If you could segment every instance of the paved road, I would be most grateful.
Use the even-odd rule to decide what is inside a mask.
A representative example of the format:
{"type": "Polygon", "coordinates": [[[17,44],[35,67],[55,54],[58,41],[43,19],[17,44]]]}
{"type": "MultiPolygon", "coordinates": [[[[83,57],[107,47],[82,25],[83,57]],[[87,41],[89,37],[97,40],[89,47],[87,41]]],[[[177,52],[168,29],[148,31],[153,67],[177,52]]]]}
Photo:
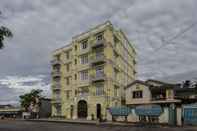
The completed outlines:
{"type": "Polygon", "coordinates": [[[71,124],[63,123],[57,123],[39,122],[21,121],[15,121],[1,120],[0,123],[0,131],[197,131],[197,128],[178,128],[160,127],[162,128],[156,127],[142,127],[124,126],[126,127],[120,126],[112,126],[106,125],[108,126],[88,125],[71,124]]]}

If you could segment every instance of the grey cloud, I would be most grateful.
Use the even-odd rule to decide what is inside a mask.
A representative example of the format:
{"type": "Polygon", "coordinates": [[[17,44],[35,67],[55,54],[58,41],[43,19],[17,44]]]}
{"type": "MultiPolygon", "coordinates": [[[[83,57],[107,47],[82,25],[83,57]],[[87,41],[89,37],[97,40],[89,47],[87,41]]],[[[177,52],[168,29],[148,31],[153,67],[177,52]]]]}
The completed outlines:
{"type": "Polygon", "coordinates": [[[154,51],[175,35],[192,24],[197,22],[197,16],[196,12],[197,4],[196,0],[148,0],[110,0],[106,1],[88,0],[57,0],[59,1],[51,0],[0,0],[0,9],[3,13],[5,19],[1,19],[0,22],[10,28],[14,34],[14,38],[5,42],[6,46],[7,47],[0,51],[0,59],[1,61],[0,76],[5,77],[8,75],[12,75],[20,77],[23,75],[32,75],[45,74],[49,79],[50,75],[50,62],[52,49],[53,50],[69,43],[72,37],[88,29],[109,19],[116,26],[122,28],[137,50],[138,56],[138,76],[142,79],[163,77],[193,70],[196,70],[197,62],[196,60],[197,54],[196,52],[197,48],[196,44],[197,40],[195,35],[197,32],[197,26],[194,27],[158,51],[154,51]]]}

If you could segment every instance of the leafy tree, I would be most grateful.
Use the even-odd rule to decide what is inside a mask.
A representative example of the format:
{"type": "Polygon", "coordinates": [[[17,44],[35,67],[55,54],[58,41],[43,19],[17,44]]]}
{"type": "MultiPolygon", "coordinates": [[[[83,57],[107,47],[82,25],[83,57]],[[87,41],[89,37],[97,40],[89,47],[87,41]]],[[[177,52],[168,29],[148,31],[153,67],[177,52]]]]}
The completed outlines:
{"type": "Polygon", "coordinates": [[[36,89],[36,90],[34,89],[29,92],[31,93],[27,93],[23,95],[19,96],[20,97],[20,101],[21,107],[25,109],[25,111],[28,111],[28,109],[31,103],[33,102],[35,104],[36,103],[36,99],[39,99],[43,97],[41,96],[42,90],[38,89],[36,89]]]}
{"type": "MultiPolygon", "coordinates": [[[[0,26],[0,48],[1,50],[4,46],[4,43],[3,42],[6,37],[9,38],[13,37],[13,35],[9,28],[2,26],[0,26]]],[[[1,11],[0,14],[1,16],[1,11]]]]}

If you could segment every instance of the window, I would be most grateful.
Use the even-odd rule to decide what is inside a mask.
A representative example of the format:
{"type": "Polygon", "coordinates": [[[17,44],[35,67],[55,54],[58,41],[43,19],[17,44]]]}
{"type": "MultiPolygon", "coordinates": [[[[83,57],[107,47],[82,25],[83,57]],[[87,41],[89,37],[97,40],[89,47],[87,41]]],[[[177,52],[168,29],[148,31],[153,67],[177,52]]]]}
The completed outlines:
{"type": "Polygon", "coordinates": [[[54,77],[53,80],[58,83],[58,81],[59,83],[61,79],[59,78],[61,77],[54,77]]]}
{"type": "Polygon", "coordinates": [[[98,41],[103,39],[103,33],[99,33],[101,34],[96,35],[96,40],[98,41]]]}
{"type": "Polygon", "coordinates": [[[56,55],[55,58],[56,60],[60,60],[61,55],[59,54],[60,55],[56,55]]]}
{"type": "Polygon", "coordinates": [[[70,80],[68,76],[66,79],[66,84],[69,85],[70,84],[70,80]]]}
{"type": "Polygon", "coordinates": [[[114,79],[117,80],[118,80],[118,71],[115,67],[114,69],[114,79]]]}
{"type": "Polygon", "coordinates": [[[133,60],[133,64],[135,65],[136,64],[136,60],[134,58],[133,60]]]}
{"type": "Polygon", "coordinates": [[[75,66],[77,63],[77,59],[75,59],[75,66]]]}
{"type": "Polygon", "coordinates": [[[116,86],[114,88],[114,96],[117,97],[118,95],[119,88],[116,86]]]}
{"type": "Polygon", "coordinates": [[[77,80],[77,74],[75,74],[75,80],[77,80]]]}
{"type": "Polygon", "coordinates": [[[103,77],[104,75],[104,67],[102,66],[98,67],[96,69],[96,77],[103,77]]]}
{"type": "Polygon", "coordinates": [[[66,91],[66,98],[69,99],[70,97],[70,91],[66,91]]]}
{"type": "Polygon", "coordinates": [[[97,84],[96,87],[96,96],[100,96],[104,94],[104,84],[97,84]]]}
{"type": "Polygon", "coordinates": [[[142,98],[143,96],[141,95],[143,95],[142,91],[133,91],[133,98],[142,98]]]}
{"type": "Polygon", "coordinates": [[[67,64],[66,67],[68,73],[70,69],[70,64],[67,64]]]}
{"type": "Polygon", "coordinates": [[[75,45],[75,51],[77,51],[77,45],[75,45]]]}
{"type": "Polygon", "coordinates": [[[88,80],[88,70],[84,70],[86,71],[81,71],[80,73],[81,77],[80,75],[81,79],[82,80],[88,80]]]}
{"type": "Polygon", "coordinates": [[[116,43],[120,42],[119,41],[119,40],[114,34],[114,42],[116,46],[116,43]]]}
{"type": "Polygon", "coordinates": [[[88,54],[84,54],[86,55],[82,55],[81,58],[81,64],[87,64],[88,62],[88,54]]]}
{"type": "Polygon", "coordinates": [[[77,96],[78,92],[79,91],[75,90],[75,96],[77,96]]]}
{"type": "Polygon", "coordinates": [[[86,49],[88,46],[88,40],[86,40],[82,42],[81,45],[81,49],[86,49]]]}
{"type": "Polygon", "coordinates": [[[69,59],[70,57],[70,52],[68,50],[66,53],[66,59],[69,59]]]}

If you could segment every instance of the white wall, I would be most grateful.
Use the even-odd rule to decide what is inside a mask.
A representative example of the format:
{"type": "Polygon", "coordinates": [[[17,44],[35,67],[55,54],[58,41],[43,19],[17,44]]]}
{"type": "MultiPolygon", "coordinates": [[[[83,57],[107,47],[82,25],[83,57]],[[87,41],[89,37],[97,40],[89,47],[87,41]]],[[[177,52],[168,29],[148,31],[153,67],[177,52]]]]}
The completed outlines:
{"type": "Polygon", "coordinates": [[[163,107],[163,112],[159,117],[159,123],[168,123],[169,117],[169,110],[166,106],[164,109],[163,107]]]}
{"type": "Polygon", "coordinates": [[[150,93],[149,87],[145,86],[146,85],[135,83],[137,84],[135,84],[130,87],[126,89],[126,104],[135,104],[146,103],[150,102],[152,96],[151,95],[151,91],[150,93]],[[143,93],[143,98],[137,98],[133,99],[133,91],[142,91],[143,93]]]}
{"type": "Polygon", "coordinates": [[[135,109],[132,109],[132,113],[130,115],[129,113],[128,120],[130,122],[138,122],[139,120],[139,116],[135,113],[135,109]]]}

